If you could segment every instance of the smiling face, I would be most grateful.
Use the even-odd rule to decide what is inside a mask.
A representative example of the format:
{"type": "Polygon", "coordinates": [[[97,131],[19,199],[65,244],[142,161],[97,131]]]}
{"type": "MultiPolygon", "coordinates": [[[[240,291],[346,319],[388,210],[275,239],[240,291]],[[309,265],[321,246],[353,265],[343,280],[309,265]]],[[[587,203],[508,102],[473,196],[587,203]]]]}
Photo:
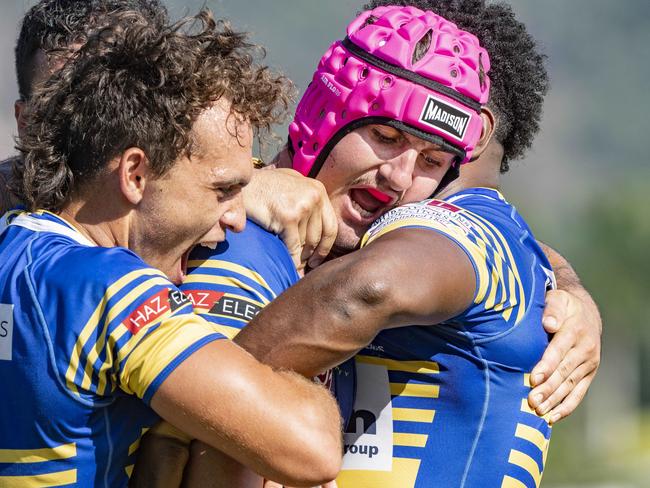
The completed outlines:
{"type": "Polygon", "coordinates": [[[149,264],[165,272],[172,281],[180,283],[184,276],[185,261],[190,249],[199,243],[212,244],[224,240],[226,229],[238,232],[244,229],[245,219],[241,190],[248,182],[252,174],[252,133],[250,125],[237,120],[235,116],[229,116],[229,105],[220,101],[199,116],[193,128],[193,141],[190,156],[183,154],[165,175],[148,182],[134,222],[135,229],[130,233],[134,237],[129,247],[137,253],[149,264]]]}
{"type": "Polygon", "coordinates": [[[325,186],[339,221],[339,229],[334,251],[340,254],[353,250],[374,220],[396,205],[415,202],[429,197],[435,190],[454,160],[454,155],[440,150],[439,146],[388,126],[380,125],[367,125],[348,134],[333,148],[317,177],[325,186]]]}

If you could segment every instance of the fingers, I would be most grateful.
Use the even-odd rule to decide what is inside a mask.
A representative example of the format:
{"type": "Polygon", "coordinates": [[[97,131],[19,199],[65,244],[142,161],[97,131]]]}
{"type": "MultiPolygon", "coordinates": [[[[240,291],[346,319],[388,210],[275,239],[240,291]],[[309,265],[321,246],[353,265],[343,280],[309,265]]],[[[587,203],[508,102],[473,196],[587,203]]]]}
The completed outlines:
{"type": "Polygon", "coordinates": [[[314,212],[304,226],[304,245],[301,252],[301,262],[304,267],[311,257],[321,241],[322,232],[323,228],[321,214],[320,212],[314,212]]]}
{"type": "Polygon", "coordinates": [[[300,230],[298,225],[285,227],[280,236],[285,245],[286,246],[297,269],[301,269],[302,238],[300,234],[300,230]]]}
{"type": "Polygon", "coordinates": [[[328,198],[324,198],[320,221],[321,219],[321,235],[320,240],[309,260],[309,267],[314,268],[321,264],[329,254],[331,249],[335,242],[338,230],[338,220],[331,204],[328,198]]]}
{"type": "Polygon", "coordinates": [[[596,369],[591,362],[580,363],[576,366],[575,362],[579,360],[580,355],[576,352],[572,352],[560,365],[556,372],[554,372],[548,380],[538,387],[531,391],[529,398],[529,402],[539,415],[544,415],[556,407],[586,378],[594,374],[596,369]]]}
{"type": "Polygon", "coordinates": [[[570,392],[562,401],[559,405],[554,408],[550,413],[550,422],[555,423],[565,418],[571,414],[583,400],[597,372],[595,371],[582,379],[570,392]]]}
{"type": "Polygon", "coordinates": [[[566,329],[561,329],[552,339],[538,364],[533,369],[531,373],[531,386],[536,387],[546,381],[557,369],[563,359],[576,344],[576,337],[570,327],[566,329]]]}
{"type": "Polygon", "coordinates": [[[542,323],[547,333],[554,334],[560,329],[562,324],[570,317],[569,308],[569,298],[566,292],[559,290],[552,290],[546,293],[546,303],[542,320],[542,323]]]}

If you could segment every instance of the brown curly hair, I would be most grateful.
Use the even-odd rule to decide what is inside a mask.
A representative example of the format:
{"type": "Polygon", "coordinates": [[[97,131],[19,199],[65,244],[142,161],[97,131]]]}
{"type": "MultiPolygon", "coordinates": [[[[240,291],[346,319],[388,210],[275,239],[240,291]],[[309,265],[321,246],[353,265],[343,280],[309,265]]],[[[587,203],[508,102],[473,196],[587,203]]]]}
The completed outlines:
{"type": "Polygon", "coordinates": [[[73,194],[103,171],[111,160],[130,147],[138,147],[145,151],[152,169],[159,176],[165,174],[182,153],[190,154],[192,145],[192,128],[197,117],[219,99],[224,98],[231,102],[231,115],[251,124],[258,137],[266,135],[273,124],[285,117],[289,102],[290,82],[283,76],[272,73],[268,68],[257,64],[257,57],[264,52],[246,41],[247,35],[233,30],[226,22],[215,19],[209,10],[204,9],[198,15],[170,25],[136,11],[119,11],[114,14],[109,26],[92,36],[66,63],[64,67],[35,92],[30,103],[26,130],[18,145],[24,160],[24,167],[16,166],[14,190],[30,209],[60,211],[73,194]]]}

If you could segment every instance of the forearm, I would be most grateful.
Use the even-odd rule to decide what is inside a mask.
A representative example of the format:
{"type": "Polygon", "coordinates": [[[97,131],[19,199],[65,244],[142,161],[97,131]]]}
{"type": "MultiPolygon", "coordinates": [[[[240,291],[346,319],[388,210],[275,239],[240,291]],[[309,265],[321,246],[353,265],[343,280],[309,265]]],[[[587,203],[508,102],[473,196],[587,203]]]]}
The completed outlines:
{"type": "Polygon", "coordinates": [[[373,340],[377,332],[386,322],[389,315],[388,298],[385,289],[368,275],[365,280],[360,276],[363,263],[340,258],[323,265],[315,272],[284,293],[268,306],[237,335],[235,341],[260,361],[271,366],[289,368],[310,378],[343,362],[373,340]]]}
{"type": "Polygon", "coordinates": [[[272,366],[288,368],[307,376],[313,376],[343,362],[372,341],[378,332],[384,329],[415,324],[426,325],[436,324],[463,311],[472,300],[474,289],[474,271],[464,252],[448,239],[428,230],[402,229],[390,233],[367,247],[322,265],[264,309],[234,340],[261,361],[272,366]]]}
{"type": "Polygon", "coordinates": [[[338,409],[329,392],[290,372],[274,372],[268,367],[261,365],[230,343],[207,344],[183,362],[163,383],[153,398],[151,406],[162,417],[190,436],[218,449],[263,475],[290,484],[317,484],[333,479],[338,469],[341,451],[338,409]],[[316,438],[320,440],[317,446],[312,440],[316,438]]]}
{"type": "Polygon", "coordinates": [[[556,279],[558,289],[565,291],[579,298],[587,309],[586,314],[598,323],[599,328],[602,332],[602,323],[597,305],[589,293],[582,284],[576,272],[567,260],[555,250],[546,244],[539,242],[553,269],[556,279]]]}

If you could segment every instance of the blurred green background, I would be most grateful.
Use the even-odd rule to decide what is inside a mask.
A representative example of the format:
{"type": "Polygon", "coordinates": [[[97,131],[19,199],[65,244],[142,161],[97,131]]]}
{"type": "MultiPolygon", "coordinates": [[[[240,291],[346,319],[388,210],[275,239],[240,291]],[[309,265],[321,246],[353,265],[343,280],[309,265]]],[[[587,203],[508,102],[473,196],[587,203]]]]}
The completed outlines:
{"type": "MultiPolygon", "coordinates": [[[[585,402],[573,416],[555,426],[543,486],[549,487],[650,487],[650,378],[644,375],[650,372],[650,260],[645,254],[650,248],[650,171],[646,149],[650,138],[650,0],[511,0],[512,6],[538,40],[547,56],[553,86],[546,103],[542,129],[534,147],[523,161],[516,162],[504,181],[504,193],[521,209],[539,238],[560,250],[572,263],[600,306],[604,320],[603,359],[600,372],[585,402]]],[[[300,91],[306,87],[318,59],[331,42],[344,34],[344,27],[362,5],[362,1],[340,0],[319,1],[313,0],[165,0],[175,18],[193,12],[205,4],[240,28],[252,32],[252,39],[268,48],[268,63],[292,77],[300,91]]],[[[20,18],[34,0],[2,0],[0,24],[0,101],[0,156],[13,154],[13,102],[17,95],[13,66],[13,48],[20,18]]],[[[277,129],[284,136],[284,126],[277,129]]]]}

